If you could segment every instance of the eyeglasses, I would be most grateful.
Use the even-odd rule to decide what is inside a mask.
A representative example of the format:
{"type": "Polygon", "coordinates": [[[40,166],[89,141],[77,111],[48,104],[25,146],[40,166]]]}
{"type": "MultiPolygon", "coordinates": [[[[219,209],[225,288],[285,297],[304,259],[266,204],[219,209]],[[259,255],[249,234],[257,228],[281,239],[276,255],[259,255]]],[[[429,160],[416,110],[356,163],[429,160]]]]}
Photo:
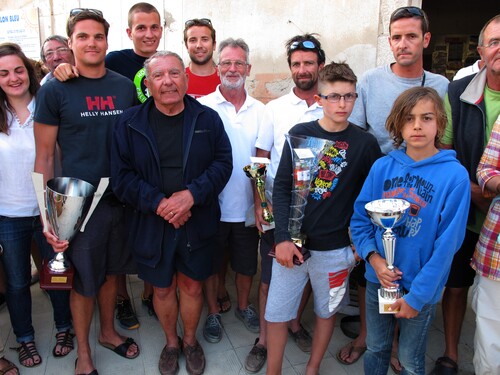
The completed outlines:
{"type": "Polygon", "coordinates": [[[67,47],[59,47],[54,50],[49,50],[44,53],[44,56],[46,60],[49,60],[53,58],[56,53],[60,55],[65,55],[69,53],[70,53],[71,50],[67,47]]]}
{"type": "Polygon", "coordinates": [[[233,64],[235,65],[237,69],[242,69],[248,65],[246,62],[239,60],[224,60],[226,61],[219,62],[219,66],[225,69],[226,69],[230,68],[233,64]]]}
{"type": "Polygon", "coordinates": [[[188,20],[185,22],[185,27],[197,26],[198,25],[212,26],[211,20],[207,18],[202,18],[198,19],[194,19],[188,20]]]}
{"type": "Polygon", "coordinates": [[[303,41],[296,41],[291,44],[289,48],[290,52],[291,51],[298,49],[300,47],[307,49],[318,50],[318,48],[315,43],[309,40],[305,40],[303,41]]]}
{"type": "Polygon", "coordinates": [[[396,18],[402,16],[405,12],[407,16],[409,12],[411,15],[425,18],[424,14],[420,8],[412,6],[407,6],[409,7],[403,7],[396,9],[393,13],[391,17],[391,19],[396,18]]]}
{"type": "Polygon", "coordinates": [[[101,17],[103,17],[103,12],[99,10],[95,9],[85,8],[75,8],[70,11],[70,17],[73,17],[83,12],[89,12],[97,15],[101,17]]]}
{"type": "Polygon", "coordinates": [[[354,92],[350,92],[352,93],[347,93],[343,95],[337,93],[333,93],[326,95],[318,94],[318,96],[326,100],[331,103],[338,103],[343,98],[346,102],[351,103],[349,102],[354,102],[358,96],[358,94],[354,92]]]}
{"type": "Polygon", "coordinates": [[[483,47],[488,48],[493,48],[491,49],[498,48],[500,45],[500,39],[492,39],[487,45],[483,45],[483,47]]]}

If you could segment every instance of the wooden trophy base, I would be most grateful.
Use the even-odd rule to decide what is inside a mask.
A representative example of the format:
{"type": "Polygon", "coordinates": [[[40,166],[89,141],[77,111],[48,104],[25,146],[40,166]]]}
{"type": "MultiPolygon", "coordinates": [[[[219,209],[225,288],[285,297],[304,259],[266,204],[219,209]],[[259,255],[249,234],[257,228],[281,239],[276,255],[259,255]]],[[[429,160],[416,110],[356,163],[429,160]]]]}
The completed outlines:
{"type": "Polygon", "coordinates": [[[40,288],[46,290],[70,290],[72,289],[74,273],[74,268],[70,263],[70,268],[63,272],[55,272],[51,270],[48,266],[48,261],[44,260],[42,262],[42,271],[40,275],[40,288]]]}

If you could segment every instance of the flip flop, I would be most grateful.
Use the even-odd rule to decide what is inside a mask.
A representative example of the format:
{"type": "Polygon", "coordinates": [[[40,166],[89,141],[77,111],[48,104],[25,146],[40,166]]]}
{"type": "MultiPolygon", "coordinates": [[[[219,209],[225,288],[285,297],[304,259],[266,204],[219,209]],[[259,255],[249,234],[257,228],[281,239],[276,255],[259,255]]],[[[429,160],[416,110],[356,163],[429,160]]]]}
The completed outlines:
{"type": "Polygon", "coordinates": [[[353,345],[353,341],[352,341],[337,352],[336,359],[341,363],[345,365],[351,365],[358,361],[367,349],[366,346],[362,347],[356,347],[353,345]],[[341,358],[341,352],[348,347],[349,358],[353,353],[355,353],[359,354],[358,357],[351,362],[349,362],[341,358]]]}
{"type": "Polygon", "coordinates": [[[6,365],[6,367],[2,369],[0,369],[0,375],[3,375],[14,369],[17,370],[16,374],[20,374],[19,370],[16,365],[4,357],[2,357],[1,359],[0,357],[0,361],[3,361],[6,365]]]}
{"type": "Polygon", "coordinates": [[[129,337],[128,336],[123,343],[117,346],[114,345],[110,343],[107,343],[99,341],[99,344],[104,347],[113,351],[117,354],[127,359],[132,359],[136,358],[139,354],[140,353],[138,345],[138,350],[134,355],[130,356],[127,355],[127,352],[130,346],[134,344],[137,345],[133,339],[129,337]]]}
{"type": "Polygon", "coordinates": [[[232,306],[228,292],[226,290],[226,294],[224,297],[220,298],[218,296],[217,301],[217,302],[219,306],[219,313],[226,313],[230,311],[232,306]],[[229,305],[228,307],[224,309],[223,306],[224,304],[228,303],[229,301],[229,305]]]}
{"type": "Polygon", "coordinates": [[[458,366],[456,362],[450,358],[446,356],[442,356],[444,357],[439,357],[436,361],[434,371],[433,369],[433,374],[438,375],[453,375],[458,374],[458,366]],[[447,364],[448,366],[444,365],[447,364]]]}

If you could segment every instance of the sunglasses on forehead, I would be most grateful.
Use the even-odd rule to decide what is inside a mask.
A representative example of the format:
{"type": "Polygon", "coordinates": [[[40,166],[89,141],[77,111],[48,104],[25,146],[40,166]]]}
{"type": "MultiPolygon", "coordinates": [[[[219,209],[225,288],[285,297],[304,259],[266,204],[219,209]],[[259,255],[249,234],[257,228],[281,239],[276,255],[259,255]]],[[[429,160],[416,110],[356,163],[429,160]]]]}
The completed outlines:
{"type": "Polygon", "coordinates": [[[393,12],[391,18],[399,17],[403,15],[409,15],[421,17],[425,18],[424,14],[420,8],[412,6],[407,6],[409,7],[403,7],[399,8],[393,12]]]}
{"type": "Polygon", "coordinates": [[[291,52],[292,51],[295,50],[301,47],[306,49],[317,50],[318,50],[318,48],[315,43],[309,40],[306,40],[302,41],[297,41],[292,43],[289,48],[291,52]]]}
{"type": "Polygon", "coordinates": [[[194,19],[188,20],[185,22],[185,27],[189,27],[197,25],[203,25],[207,26],[212,25],[211,20],[207,18],[202,18],[198,19],[194,19]]]}
{"type": "Polygon", "coordinates": [[[83,12],[87,12],[95,14],[101,17],[103,17],[103,12],[99,10],[95,9],[85,8],[75,8],[70,11],[70,17],[73,17],[83,12]]]}

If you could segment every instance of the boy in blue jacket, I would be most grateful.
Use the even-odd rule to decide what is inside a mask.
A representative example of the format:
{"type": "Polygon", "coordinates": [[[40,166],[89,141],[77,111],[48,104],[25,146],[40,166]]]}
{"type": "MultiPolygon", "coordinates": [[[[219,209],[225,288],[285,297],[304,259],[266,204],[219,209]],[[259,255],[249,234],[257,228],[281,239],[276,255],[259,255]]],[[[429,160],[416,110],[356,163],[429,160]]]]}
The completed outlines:
{"type": "Polygon", "coordinates": [[[434,88],[416,87],[403,92],[396,100],[386,123],[386,128],[394,138],[396,148],[405,142],[406,148],[397,149],[375,162],[356,201],[351,222],[351,233],[359,256],[366,260],[367,348],[364,359],[365,374],[387,374],[390,361],[393,333],[397,320],[400,327],[399,358],[406,374],[424,374],[427,334],[434,317],[436,304],[440,299],[450,268],[453,256],[463,241],[469,205],[470,191],[468,174],[458,161],[453,150],[438,150],[437,145],[446,125],[446,117],[442,101],[434,88]],[[393,230],[397,238],[394,264],[395,271],[387,269],[381,237],[384,230],[373,225],[365,211],[365,203],[381,198],[401,198],[411,203],[408,214],[402,223],[393,230]],[[399,285],[405,294],[390,307],[396,314],[379,314],[378,291],[380,287],[394,287],[399,285]]]}

